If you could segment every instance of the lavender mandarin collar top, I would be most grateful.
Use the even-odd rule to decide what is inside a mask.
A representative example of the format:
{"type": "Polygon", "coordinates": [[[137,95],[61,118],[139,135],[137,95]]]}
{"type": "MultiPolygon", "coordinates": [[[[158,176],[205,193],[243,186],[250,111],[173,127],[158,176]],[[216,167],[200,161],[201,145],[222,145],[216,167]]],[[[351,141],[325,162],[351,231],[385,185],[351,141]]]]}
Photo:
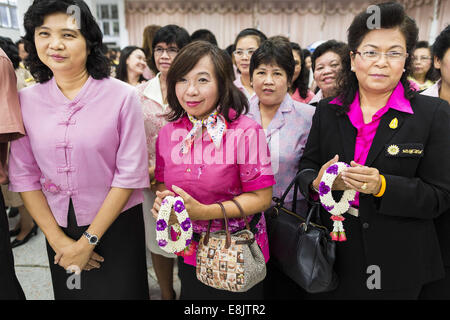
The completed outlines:
{"type": "MultiPolygon", "coordinates": [[[[111,188],[141,189],[149,186],[148,169],[148,159],[146,148],[144,125],[140,102],[135,89],[127,84],[111,77],[97,81],[90,76],[73,101],[65,97],[58,87],[54,78],[47,82],[21,90],[19,95],[22,109],[22,114],[27,135],[11,144],[11,153],[9,167],[11,177],[10,190],[16,192],[42,190],[57,222],[61,227],[66,227],[69,202],[72,198],[78,225],[86,226],[92,222],[111,188]]],[[[143,198],[141,190],[135,190],[122,212],[142,202],[143,198]]]]}

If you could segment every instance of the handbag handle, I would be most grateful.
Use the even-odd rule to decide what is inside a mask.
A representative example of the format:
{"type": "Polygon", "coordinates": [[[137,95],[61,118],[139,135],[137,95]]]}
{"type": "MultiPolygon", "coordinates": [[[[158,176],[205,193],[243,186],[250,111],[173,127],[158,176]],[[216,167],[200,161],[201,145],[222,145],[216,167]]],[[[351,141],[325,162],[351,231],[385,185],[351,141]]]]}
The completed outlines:
{"type": "Polygon", "coordinates": [[[241,206],[237,200],[233,199],[230,200],[235,203],[235,204],[238,208],[240,212],[241,216],[244,221],[246,225],[246,229],[249,229],[247,230],[251,231],[250,227],[243,210],[241,206]]]}
{"type": "MultiPolygon", "coordinates": [[[[230,247],[231,243],[231,237],[228,226],[228,218],[227,218],[225,209],[222,203],[221,202],[217,202],[217,203],[221,208],[224,217],[225,227],[226,239],[226,243],[225,248],[227,249],[230,247]]],[[[203,240],[203,242],[205,246],[208,244],[210,235],[210,231],[212,220],[210,220],[208,224],[208,228],[205,236],[203,240]]]]}

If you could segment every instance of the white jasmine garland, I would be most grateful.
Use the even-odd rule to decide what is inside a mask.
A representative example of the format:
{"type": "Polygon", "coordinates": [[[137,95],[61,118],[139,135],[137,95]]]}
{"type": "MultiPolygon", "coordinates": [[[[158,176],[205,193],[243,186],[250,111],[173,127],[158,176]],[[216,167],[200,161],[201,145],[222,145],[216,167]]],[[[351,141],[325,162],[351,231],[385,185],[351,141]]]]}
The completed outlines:
{"type": "Polygon", "coordinates": [[[346,219],[342,215],[349,210],[351,203],[355,200],[356,192],[355,190],[345,190],[340,202],[335,201],[332,194],[332,186],[337,176],[346,168],[350,166],[343,162],[337,162],[329,167],[324,173],[321,181],[319,185],[319,195],[322,206],[332,215],[331,218],[334,221],[333,226],[333,231],[331,232],[331,236],[334,241],[346,241],[346,237],[342,222],[346,219]]]}
{"type": "Polygon", "coordinates": [[[183,199],[180,197],[167,196],[162,202],[158,215],[156,226],[156,240],[161,249],[169,253],[174,253],[181,252],[191,244],[193,231],[192,228],[192,223],[186,210],[183,199]],[[179,223],[175,224],[172,226],[176,231],[182,233],[175,242],[171,238],[170,231],[171,227],[168,224],[172,209],[173,207],[179,223]]]}

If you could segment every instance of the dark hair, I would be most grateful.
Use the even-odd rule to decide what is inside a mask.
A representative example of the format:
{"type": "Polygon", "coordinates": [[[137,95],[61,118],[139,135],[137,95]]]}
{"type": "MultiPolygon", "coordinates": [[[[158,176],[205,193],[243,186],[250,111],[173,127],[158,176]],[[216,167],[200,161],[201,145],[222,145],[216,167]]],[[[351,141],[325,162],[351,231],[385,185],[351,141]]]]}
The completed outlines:
{"type": "Polygon", "coordinates": [[[308,98],[307,97],[309,86],[308,87],[309,81],[309,71],[306,67],[304,52],[307,49],[303,50],[302,50],[298,43],[291,42],[291,44],[292,50],[296,50],[299,55],[301,60],[300,63],[301,69],[300,73],[293,83],[292,86],[294,93],[296,89],[298,89],[300,96],[304,99],[308,98]]]}
{"type": "Polygon", "coordinates": [[[15,69],[17,69],[21,60],[18,51],[17,47],[14,43],[10,38],[8,38],[0,36],[0,47],[6,54],[11,61],[14,68],[15,69]]]}
{"type": "Polygon", "coordinates": [[[428,41],[418,41],[415,48],[413,52],[417,49],[424,48],[428,49],[430,53],[431,59],[430,69],[427,72],[425,76],[425,80],[437,81],[439,78],[439,74],[437,71],[434,67],[433,59],[432,54],[432,50],[430,46],[429,45],[428,41]]]}
{"type": "MultiPolygon", "coordinates": [[[[120,80],[128,83],[129,78],[128,80],[127,60],[134,51],[139,50],[143,51],[143,49],[139,47],[135,46],[128,46],[121,50],[121,52],[119,62],[119,63],[116,70],[116,78],[120,80]]],[[[139,83],[140,82],[147,80],[145,79],[142,74],[139,79],[139,83]]]]}
{"type": "MultiPolygon", "coordinates": [[[[405,62],[405,71],[402,75],[400,81],[405,90],[405,99],[411,100],[415,93],[411,88],[407,77],[410,73],[411,67],[412,53],[417,41],[418,35],[418,29],[416,23],[411,18],[407,16],[405,10],[401,4],[393,2],[389,2],[376,5],[379,8],[381,28],[389,29],[392,28],[398,28],[405,38],[406,42],[406,48],[408,55],[405,62]]],[[[348,106],[352,103],[359,88],[358,81],[355,74],[351,71],[349,66],[342,69],[341,76],[338,82],[338,90],[337,95],[343,104],[343,108],[338,108],[336,113],[340,114],[348,112],[348,106]]],[[[367,22],[373,14],[363,11],[355,17],[351,25],[348,30],[348,44],[351,51],[356,52],[363,39],[372,29],[369,29],[367,22]]]]}
{"type": "Polygon", "coordinates": [[[191,39],[187,31],[183,28],[176,25],[167,25],[160,28],[156,33],[153,39],[152,46],[152,59],[156,66],[154,55],[154,49],[158,43],[163,43],[170,44],[175,43],[180,50],[185,46],[191,42],[191,39]]]}
{"type": "Polygon", "coordinates": [[[143,43],[142,47],[145,55],[146,55],[146,59],[148,67],[156,74],[158,71],[154,62],[152,58],[153,52],[152,46],[153,42],[153,40],[157,31],[162,27],[158,25],[150,25],[146,27],[145,28],[143,32],[143,43]]]}
{"type": "Polygon", "coordinates": [[[203,40],[211,43],[217,46],[218,44],[215,36],[210,30],[204,29],[200,29],[191,34],[191,39],[192,41],[203,40]]]}
{"type": "Polygon", "coordinates": [[[267,38],[265,34],[258,30],[253,28],[247,28],[243,30],[237,35],[237,36],[234,43],[234,48],[236,48],[237,44],[240,39],[248,36],[252,36],[256,38],[259,46],[263,41],[267,40],[267,38]]]}
{"type": "Polygon", "coordinates": [[[225,52],[209,42],[203,41],[195,41],[184,47],[175,58],[167,75],[167,98],[169,106],[172,110],[168,115],[168,121],[175,121],[181,118],[185,113],[176,95],[175,87],[177,82],[194,68],[200,59],[206,56],[210,57],[214,67],[216,80],[218,85],[218,112],[223,115],[228,122],[235,120],[242,114],[248,113],[248,101],[244,94],[233,84],[233,71],[232,66],[229,62],[230,59],[225,52]],[[230,109],[236,110],[236,115],[232,120],[229,116],[230,109]]]}
{"type": "Polygon", "coordinates": [[[253,54],[250,61],[250,80],[254,79],[253,78],[253,74],[254,70],[258,68],[262,64],[271,64],[273,63],[277,65],[285,71],[287,76],[288,86],[290,86],[294,72],[295,66],[295,61],[293,57],[292,50],[289,40],[286,38],[278,36],[265,40],[253,54]]]}
{"type": "MultiPolygon", "coordinates": [[[[438,35],[432,47],[432,52],[434,57],[436,57],[441,61],[442,61],[448,49],[450,49],[450,25],[447,25],[445,29],[438,35]]],[[[441,73],[440,69],[436,69],[437,73],[440,75],[441,73]]]]}
{"type": "Polygon", "coordinates": [[[308,58],[306,57],[311,57],[311,52],[307,49],[302,49],[302,51],[304,59],[308,58]]]}
{"type": "Polygon", "coordinates": [[[24,25],[26,33],[23,38],[25,42],[25,49],[29,54],[25,62],[31,73],[38,83],[42,83],[48,81],[53,77],[53,73],[39,58],[36,49],[34,39],[35,28],[42,25],[46,16],[55,13],[67,13],[67,9],[73,5],[77,6],[80,10],[80,19],[79,24],[81,28],[80,31],[86,41],[86,46],[90,53],[87,58],[86,67],[89,75],[98,80],[109,77],[110,73],[109,61],[102,52],[102,33],[98,25],[89,8],[83,0],[35,0],[24,15],[24,25]]]}
{"type": "Polygon", "coordinates": [[[350,51],[348,45],[345,43],[334,40],[330,40],[323,43],[316,48],[311,56],[311,61],[312,65],[311,66],[314,73],[315,67],[315,63],[318,58],[326,53],[330,51],[336,53],[340,58],[342,65],[350,65],[350,60],[349,55],[350,51]]]}

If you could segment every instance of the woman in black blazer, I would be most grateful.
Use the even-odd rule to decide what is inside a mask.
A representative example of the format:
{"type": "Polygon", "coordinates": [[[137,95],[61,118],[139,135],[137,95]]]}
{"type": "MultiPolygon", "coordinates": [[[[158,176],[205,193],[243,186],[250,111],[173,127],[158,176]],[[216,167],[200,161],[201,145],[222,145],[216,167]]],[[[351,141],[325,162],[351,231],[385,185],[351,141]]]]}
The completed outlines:
{"type": "MultiPolygon", "coordinates": [[[[397,3],[378,4],[381,25],[372,29],[371,14],[365,11],[356,16],[349,29],[348,42],[351,52],[351,70],[344,70],[337,99],[324,99],[318,105],[306,147],[300,163],[302,193],[309,197],[318,189],[324,171],[333,163],[341,161],[352,165],[344,173],[340,174],[333,185],[334,198],[339,201],[339,191],[351,189],[358,191],[359,206],[344,214],[347,241],[337,242],[335,269],[340,279],[338,289],[328,293],[310,295],[314,299],[417,299],[422,285],[444,277],[443,265],[433,219],[450,208],[450,107],[446,101],[419,95],[410,90],[407,78],[413,49],[417,38],[418,30],[413,20],[407,17],[402,6],[397,3]]],[[[321,220],[331,231],[330,213],[321,208],[321,220]]]]}

